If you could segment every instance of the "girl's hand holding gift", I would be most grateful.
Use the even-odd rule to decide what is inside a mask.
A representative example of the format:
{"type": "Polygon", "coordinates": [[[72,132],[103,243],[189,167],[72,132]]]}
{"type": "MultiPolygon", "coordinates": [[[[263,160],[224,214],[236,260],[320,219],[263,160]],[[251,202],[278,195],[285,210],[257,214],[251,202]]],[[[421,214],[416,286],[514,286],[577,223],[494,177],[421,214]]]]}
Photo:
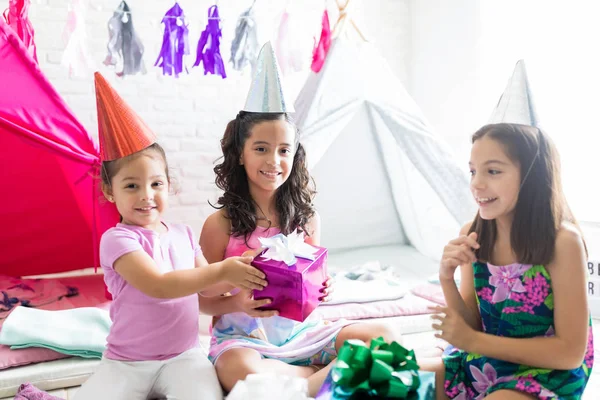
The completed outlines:
{"type": "Polygon", "coordinates": [[[271,299],[266,299],[256,300],[253,298],[253,294],[251,290],[242,289],[236,294],[232,298],[235,304],[235,307],[237,311],[245,313],[251,317],[258,318],[265,318],[275,316],[279,313],[275,310],[260,310],[257,308],[267,306],[271,303],[271,299]]]}
{"type": "Polygon", "coordinates": [[[323,296],[318,299],[323,302],[326,302],[331,300],[331,294],[335,291],[334,286],[335,280],[328,273],[327,279],[324,283],[323,281],[323,288],[320,290],[322,294],[323,292],[323,296]]]}
{"type": "MultiPolygon", "coordinates": [[[[323,288],[319,290],[323,295],[318,299],[323,302],[331,301],[331,294],[335,291],[334,286],[335,280],[328,274],[325,282],[323,282],[323,288]]],[[[258,249],[248,250],[242,253],[242,257],[248,256],[253,258],[261,254],[264,249],[260,248],[258,249]]],[[[254,310],[255,313],[261,313],[261,315],[253,315],[248,312],[244,310],[244,312],[252,316],[263,317],[270,316],[272,314],[266,315],[267,311],[254,310]]],[[[258,305],[254,305],[254,303],[248,303],[246,308],[246,310],[248,306],[254,306],[250,309],[267,305],[262,303],[258,305]]],[[[252,299],[251,302],[259,302],[252,299]]],[[[265,300],[260,300],[261,303],[265,300]]]]}
{"type": "Polygon", "coordinates": [[[254,257],[244,256],[246,257],[231,257],[222,261],[221,266],[223,276],[223,280],[240,289],[250,289],[262,290],[267,284],[265,273],[250,265],[250,264],[254,257]]]}

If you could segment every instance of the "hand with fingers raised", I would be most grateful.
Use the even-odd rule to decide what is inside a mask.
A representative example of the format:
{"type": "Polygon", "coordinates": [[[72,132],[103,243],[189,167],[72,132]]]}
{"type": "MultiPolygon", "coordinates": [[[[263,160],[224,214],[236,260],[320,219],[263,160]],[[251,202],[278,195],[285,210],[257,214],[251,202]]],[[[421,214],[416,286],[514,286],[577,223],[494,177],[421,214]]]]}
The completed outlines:
{"type": "Polygon", "coordinates": [[[250,265],[254,257],[246,256],[242,256],[240,257],[231,257],[226,259],[221,262],[222,279],[226,282],[240,289],[250,289],[262,290],[267,284],[264,273],[256,268],[250,265]]]}
{"type": "Polygon", "coordinates": [[[473,232],[468,235],[463,235],[449,242],[444,248],[440,265],[440,280],[454,280],[454,273],[457,267],[464,264],[469,264],[477,261],[474,250],[479,248],[480,246],[477,242],[477,234],[473,232]]]}
{"type": "Polygon", "coordinates": [[[436,306],[429,309],[434,312],[431,316],[432,320],[439,322],[432,322],[432,328],[437,331],[435,337],[442,339],[460,349],[468,352],[473,340],[473,336],[476,331],[467,324],[462,316],[457,311],[447,307],[436,306]]]}
{"type": "Polygon", "coordinates": [[[253,298],[253,294],[252,290],[247,290],[243,289],[233,296],[233,300],[235,304],[235,309],[240,312],[244,312],[251,317],[258,318],[263,318],[270,317],[278,315],[278,312],[275,310],[261,310],[257,308],[267,306],[271,303],[271,299],[266,299],[256,300],[253,298]]]}

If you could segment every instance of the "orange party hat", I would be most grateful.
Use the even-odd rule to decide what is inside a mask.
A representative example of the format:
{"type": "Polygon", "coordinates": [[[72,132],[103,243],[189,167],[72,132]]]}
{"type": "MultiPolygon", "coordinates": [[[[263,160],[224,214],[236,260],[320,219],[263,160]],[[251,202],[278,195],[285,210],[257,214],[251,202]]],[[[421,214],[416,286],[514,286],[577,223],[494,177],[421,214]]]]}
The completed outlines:
{"type": "Polygon", "coordinates": [[[99,72],[94,73],[97,105],[100,149],[100,155],[103,162],[125,157],[142,150],[156,142],[156,136],[146,124],[125,102],[99,72]]]}

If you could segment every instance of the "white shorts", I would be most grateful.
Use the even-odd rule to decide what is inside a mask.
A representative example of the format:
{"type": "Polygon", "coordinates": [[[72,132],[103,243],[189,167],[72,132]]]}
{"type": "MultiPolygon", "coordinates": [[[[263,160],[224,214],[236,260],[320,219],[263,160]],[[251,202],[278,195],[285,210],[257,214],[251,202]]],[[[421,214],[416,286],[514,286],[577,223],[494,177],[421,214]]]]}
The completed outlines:
{"type": "Polygon", "coordinates": [[[75,393],[75,400],[137,400],[158,399],[181,400],[223,400],[223,393],[214,368],[201,348],[193,348],[169,360],[135,361],[120,361],[103,358],[97,370],[75,393]]]}

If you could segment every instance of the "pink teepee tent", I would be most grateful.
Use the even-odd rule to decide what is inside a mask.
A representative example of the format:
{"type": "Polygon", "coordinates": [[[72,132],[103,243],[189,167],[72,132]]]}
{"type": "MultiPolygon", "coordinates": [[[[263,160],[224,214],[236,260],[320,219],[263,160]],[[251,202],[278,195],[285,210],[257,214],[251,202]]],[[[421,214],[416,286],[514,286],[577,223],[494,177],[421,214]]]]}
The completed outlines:
{"type": "Polygon", "coordinates": [[[0,18],[0,127],[0,222],[0,274],[14,276],[53,273],[98,266],[97,248],[101,233],[118,221],[118,216],[113,204],[101,200],[98,180],[100,163],[98,146],[75,117],[41,71],[11,28],[0,18]]]}

